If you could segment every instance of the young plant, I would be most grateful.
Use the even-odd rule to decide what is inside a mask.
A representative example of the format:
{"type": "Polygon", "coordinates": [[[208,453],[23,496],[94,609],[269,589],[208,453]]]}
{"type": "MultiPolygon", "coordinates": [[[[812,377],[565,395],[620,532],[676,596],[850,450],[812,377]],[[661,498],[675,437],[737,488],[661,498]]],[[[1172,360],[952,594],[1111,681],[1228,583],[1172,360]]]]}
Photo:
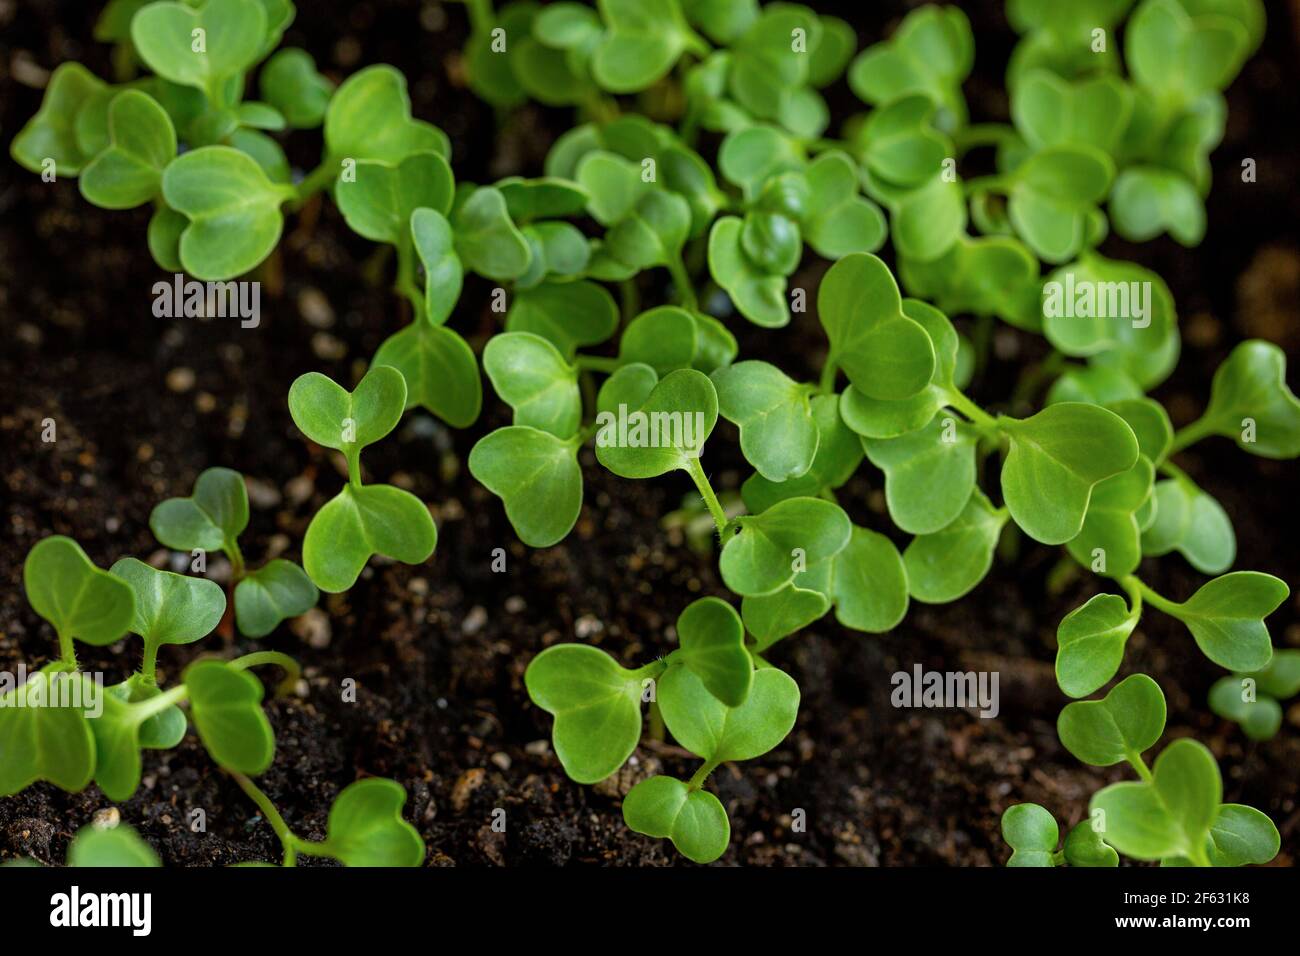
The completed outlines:
{"type": "MultiPolygon", "coordinates": [[[[225,594],[214,582],[155,569],[133,558],[120,559],[108,573],[96,568],[72,539],[54,535],[36,544],[23,565],[29,604],[54,627],[66,654],[0,697],[0,795],[10,796],[43,779],[69,792],[83,791],[93,780],[108,799],[121,803],[135,795],[142,777],[142,750],[175,748],[188,730],[183,704],[206,751],[263,809],[285,847],[285,864],[291,866],[298,852],[331,857],[349,865],[419,865],[425,853],[417,832],[399,817],[406,793],[394,781],[375,779],[361,780],[344,789],[331,809],[326,840],[317,843],[293,835],[249,777],[263,773],[274,759],[275,736],[262,707],[263,685],[247,670],[272,663],[286,671],[280,692],[292,690],[301,675],[295,660],[277,652],[257,652],[229,661],[202,659],[186,667],[180,682],[160,689],[155,662],[160,646],[192,643],[212,632],[226,611],[225,594]],[[77,670],[72,641],[101,645],[114,642],[129,630],[143,639],[143,668],[121,683],[106,687],[77,670]]],[[[111,835],[83,829],[70,850],[69,865],[158,865],[156,856],[128,827],[111,835]]],[[[210,478],[203,489],[217,487],[210,478]]]]}
{"type": "Polygon", "coordinates": [[[287,401],[293,421],[311,442],[343,453],[347,463],[349,483],[313,516],[302,545],[306,573],[321,590],[335,594],[351,587],[372,555],[379,554],[409,564],[422,564],[432,555],[438,535],[428,508],[411,493],[387,484],[363,484],[360,460],[361,449],[382,439],[396,426],[406,406],[406,384],[400,372],[389,366],[375,365],[350,393],[326,376],[312,371],[295,379],[287,401]]]}
{"type": "MultiPolygon", "coordinates": [[[[168,499],[154,508],[148,521],[155,536],[164,546],[189,553],[196,563],[210,551],[221,550],[230,562],[236,623],[241,634],[255,638],[269,635],[284,620],[301,615],[317,603],[319,592],[302,568],[288,559],[276,558],[257,569],[248,569],[237,540],[249,523],[247,488],[242,474],[226,468],[210,468],[199,474],[190,497],[168,499]]],[[[157,643],[150,650],[149,635],[137,630],[146,640],[145,675],[152,676],[152,659],[157,643]]],[[[172,574],[172,587],[196,588],[200,581],[172,574]]],[[[143,575],[141,562],[123,559],[143,575]]],[[[163,643],[189,643],[169,639],[163,643]]],[[[122,574],[115,564],[114,573],[122,574]]]]}
{"type": "Polygon", "coordinates": [[[597,783],[617,771],[634,752],[642,734],[642,703],[650,702],[652,733],[662,740],[665,726],[677,742],[704,761],[688,781],[657,775],[637,783],[624,799],[623,812],[627,826],[646,835],[669,839],[685,857],[699,863],[713,862],[725,852],[731,835],[728,817],[720,801],[702,785],[721,763],[755,759],[778,745],[794,726],[800,694],[792,678],[765,662],[747,639],[739,616],[731,606],[718,598],[702,598],[687,606],[677,620],[678,648],[666,657],[635,669],[624,668],[606,652],[580,644],[560,644],[543,651],[529,665],[524,678],[531,699],[555,718],[552,737],[556,753],[569,776],[582,783],[597,783]]]}
{"type": "Polygon", "coordinates": [[[115,642],[125,634],[135,615],[135,596],[129,584],[94,565],[75,541],[64,536],[49,536],[32,548],[24,564],[24,585],[30,607],[51,625],[58,638],[60,657],[33,673],[22,686],[7,688],[0,699],[0,796],[12,795],[43,779],[69,792],[82,791],[90,782],[96,770],[96,743],[86,711],[94,707],[95,686],[78,671],[74,641],[101,647],[115,642]]]}
{"type": "Polygon", "coordinates": [[[1281,702],[1300,694],[1300,650],[1275,650],[1268,666],[1251,674],[1239,673],[1223,677],[1210,688],[1208,702],[1211,710],[1221,717],[1239,724],[1247,737],[1255,741],[1268,740],[1275,736],[1281,727],[1283,718],[1283,708],[1281,702]]]}
{"type": "Polygon", "coordinates": [[[1222,803],[1222,783],[1218,766],[1206,746],[1185,737],[1167,745],[1150,768],[1141,755],[1156,744],[1165,729],[1166,702],[1158,685],[1146,675],[1135,674],[1120,682],[1101,700],[1072,702],[1063,709],[1057,725],[1062,745],[1084,763],[1101,767],[1127,762],[1137,771],[1139,781],[1115,783],[1092,795],[1089,818],[1073,828],[1062,853],[1055,852],[1058,829],[1049,812],[1033,804],[1013,806],[1003,816],[1003,834],[1014,851],[1008,866],[1091,865],[1116,865],[1112,851],[1140,860],[1156,861],[1168,866],[1236,866],[1269,863],[1281,848],[1279,832],[1265,814],[1245,805],[1222,803]],[[1106,855],[1098,840],[1114,849],[1106,855]]]}

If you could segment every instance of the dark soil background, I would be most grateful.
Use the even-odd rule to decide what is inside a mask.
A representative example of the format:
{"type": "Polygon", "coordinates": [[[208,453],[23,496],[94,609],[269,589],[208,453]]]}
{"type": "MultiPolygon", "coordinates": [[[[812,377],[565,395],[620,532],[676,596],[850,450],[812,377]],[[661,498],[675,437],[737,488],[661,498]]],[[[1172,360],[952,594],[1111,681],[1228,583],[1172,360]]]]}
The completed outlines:
{"type": "MultiPolygon", "coordinates": [[[[111,77],[110,49],[90,39],[100,3],[0,1],[0,496],[0,668],[42,665],[55,651],[54,636],[23,599],[20,566],[31,545],[51,532],[74,536],[101,567],[124,555],[168,561],[146,525],[151,507],[167,496],[187,494],[201,469],[226,464],[248,475],[253,508],[243,552],[254,563],[281,552],[295,559],[310,515],[342,485],[339,463],[298,436],[284,401],[291,380],[315,369],[351,386],[380,342],[406,320],[404,306],[387,288],[391,266],[320,201],[288,220],[283,243],[263,269],[262,325],[152,317],[151,285],[161,277],[144,247],[147,209],[110,214],[83,202],[73,181],[44,184],[8,159],[8,141],[37,108],[48,70],[71,58],[111,77]],[[57,443],[40,442],[41,419],[57,421],[57,443]]],[[[403,485],[431,504],[441,533],[436,555],[425,567],[373,563],[350,593],[323,598],[320,611],[258,642],[219,635],[160,655],[164,683],[196,655],[274,648],[297,656],[307,671],[300,695],[269,704],[279,749],[261,783],[299,834],[321,837],[329,801],[361,775],[391,775],[408,789],[407,816],[425,837],[430,865],[684,864],[668,844],[629,833],[620,819],[619,796],[652,768],[688,775],[694,763],[672,746],[643,746],[621,777],[591,788],[569,782],[548,746],[550,717],[528,703],[521,675],[534,654],[556,641],[586,640],[636,664],[672,648],[675,615],[699,594],[724,595],[712,554],[699,554],[659,520],[693,490],[684,475],[654,482],[619,481],[585,455],[586,502],[575,533],[555,548],[533,552],[517,542],[500,505],[470,478],[464,461],[476,438],[505,419],[491,387],[479,426],[456,433],[417,413],[364,456],[371,476],[403,485]],[[509,573],[490,573],[491,550],[508,549],[509,573]],[[341,702],[343,679],[356,679],[358,703],[341,702]],[[490,829],[493,808],[507,811],[506,833],[490,829]]],[[[1009,803],[1037,800],[1071,826],[1097,788],[1126,774],[1083,767],[1058,744],[1054,721],[1065,701],[1053,681],[1056,622],[1097,590],[1082,576],[1049,595],[1046,580],[1064,552],[1024,542],[971,596],[946,607],[913,606],[903,625],[885,636],[859,635],[826,618],[773,653],[803,688],[799,722],[785,743],[760,760],[719,769],[711,784],[730,810],[734,835],[724,865],[1000,865],[1006,857],[998,820],[1009,803]],[[890,674],[913,667],[1000,671],[1001,716],[990,721],[964,711],[898,711],[889,704],[890,674]],[[807,832],[792,830],[795,808],[807,812],[807,832]]],[[[1216,155],[1208,239],[1192,251],[1165,239],[1133,248],[1111,239],[1104,250],[1156,268],[1175,292],[1185,343],[1181,367],[1157,393],[1182,425],[1201,411],[1214,367],[1242,337],[1264,336],[1300,358],[1300,130],[1296,110],[1299,3],[1271,3],[1268,40],[1231,89],[1228,135],[1216,155]],[[1241,183],[1240,162],[1257,159],[1258,182],[1241,183]]],[[[391,62],[409,78],[416,116],[436,122],[451,135],[458,177],[479,180],[539,172],[547,147],[568,123],[565,112],[530,107],[500,119],[462,87],[465,10],[453,2],[303,2],[284,44],[305,47],[336,81],[368,63],[391,62]]],[[[1212,747],[1223,768],[1225,798],[1265,810],[1282,831],[1281,866],[1300,854],[1300,705],[1292,703],[1279,738],[1257,745],[1207,711],[1206,692],[1218,675],[1178,622],[1150,613],[1130,642],[1123,671],[1154,675],[1169,698],[1168,739],[1192,734],[1212,747]]],[[[271,828],[190,735],[174,752],[146,752],[144,787],[119,810],[174,866],[279,859],[271,828]],[[187,812],[205,809],[208,832],[190,833],[187,812]]],[[[1300,582],[1293,507],[1300,467],[1246,456],[1217,438],[1178,459],[1226,507],[1237,529],[1240,566],[1300,582]]],[[[95,787],[74,795],[42,784],[0,803],[0,856],[62,861],[71,835],[109,803],[95,787]]],[[[977,30],[977,63],[966,89],[975,119],[1006,118],[1002,75],[1013,37],[996,2],[963,3],[977,30]]],[[[732,319],[744,356],[774,359],[792,374],[815,376],[825,345],[813,314],[772,333],[732,319]]],[[[1024,367],[1045,352],[1043,341],[1002,326],[972,394],[985,405],[1002,408],[1024,367]]],[[[911,3],[813,4],[851,18],[864,45],[882,38],[911,3]]],[[[486,284],[470,281],[452,320],[478,351],[494,327],[486,284]]],[[[857,522],[887,530],[881,483],[867,466],[840,495],[857,522]]],[[[704,461],[719,488],[735,490],[746,473],[730,426],[721,427],[704,461]]],[[[1160,591],[1182,600],[1203,580],[1178,556],[1146,562],[1141,573],[1160,591]]],[[[137,664],[138,645],[129,640],[105,649],[80,648],[84,664],[119,680],[137,664]]],[[[1269,619],[1276,645],[1300,646],[1295,597],[1269,619]]],[[[316,165],[319,132],[291,133],[286,146],[298,169],[316,165]]],[[[862,108],[841,83],[830,94],[837,121],[862,108]]],[[[824,264],[810,260],[792,283],[814,290],[824,264]]],[[[641,286],[646,305],[663,299],[660,274],[641,286]]]]}

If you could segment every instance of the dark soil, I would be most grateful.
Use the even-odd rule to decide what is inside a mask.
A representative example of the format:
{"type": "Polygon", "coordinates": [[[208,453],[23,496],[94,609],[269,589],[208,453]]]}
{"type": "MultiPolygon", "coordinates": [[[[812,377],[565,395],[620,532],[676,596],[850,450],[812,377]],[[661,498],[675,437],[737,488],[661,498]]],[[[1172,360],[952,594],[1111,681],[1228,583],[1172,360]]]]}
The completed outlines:
{"type": "MultiPolygon", "coordinates": [[[[298,833],[321,837],[330,799],[361,775],[393,776],[408,789],[407,816],[425,837],[430,865],[683,864],[668,844],[631,834],[621,822],[619,796],[652,766],[689,774],[693,762],[672,746],[643,746],[622,778],[591,788],[569,782],[547,744],[551,719],[528,702],[521,675],[535,653],[557,641],[583,639],[639,663],[673,647],[672,621],[691,598],[724,591],[711,554],[699,554],[659,521],[692,490],[686,478],[622,482],[585,459],[586,503],[575,532],[562,545],[536,552],[518,543],[498,503],[469,477],[464,461],[476,438],[505,419],[492,398],[480,425],[455,433],[418,414],[364,456],[371,476],[407,487],[433,506],[441,537],[433,560],[420,568],[374,562],[350,592],[321,600],[324,613],[258,642],[219,636],[162,653],[164,682],[198,654],[283,649],[305,665],[303,693],[268,705],[279,747],[263,785],[298,833]],[[510,552],[508,574],[490,572],[495,547],[510,552]],[[357,681],[357,703],[341,702],[343,679],[357,681]],[[491,830],[493,808],[506,809],[506,833],[491,830]]],[[[25,605],[20,564],[32,544],[52,532],[74,536],[101,567],[126,554],[166,562],[146,523],[159,499],[187,493],[200,470],[221,464],[245,471],[255,492],[244,552],[254,562],[281,551],[295,559],[310,515],[342,484],[337,462],[299,437],[284,402],[292,377],[314,368],[351,385],[378,344],[405,320],[403,304],[385,288],[390,267],[324,203],[288,220],[284,243],[263,269],[263,324],[242,330],[236,320],[154,319],[150,287],[160,277],[143,244],[148,212],[106,213],[85,203],[71,180],[49,186],[0,160],[0,446],[4,531],[0,549],[0,668],[42,664],[55,650],[52,633],[25,605]],[[39,440],[44,418],[57,422],[57,443],[39,440]]],[[[1068,825],[1082,818],[1091,792],[1125,774],[1084,767],[1058,745],[1054,720],[1064,702],[1053,678],[1056,622],[1096,590],[1083,577],[1050,594],[1045,583],[1064,552],[1023,541],[972,595],[947,607],[916,605],[894,633],[867,637],[824,619],[774,652],[804,692],[797,729],[767,757],[718,770],[712,783],[732,815],[733,841],[722,863],[769,865],[998,865],[1006,859],[998,818],[1010,802],[1040,801],[1068,825]],[[889,704],[890,674],[913,666],[1000,671],[1001,716],[989,721],[965,711],[898,711],[889,704]],[[807,832],[791,828],[795,809],[806,810],[807,832]]],[[[1274,4],[1267,42],[1231,90],[1228,136],[1216,154],[1208,240],[1192,251],[1164,239],[1135,248],[1111,239],[1105,251],[1155,267],[1174,290],[1186,343],[1181,368],[1158,393],[1180,425],[1200,412],[1214,367],[1243,336],[1265,336],[1300,358],[1300,146],[1295,5],[1274,4]],[[1242,158],[1257,159],[1258,182],[1240,181],[1242,158]]],[[[501,121],[459,85],[464,10],[455,4],[376,0],[304,4],[284,43],[307,48],[336,80],[368,63],[392,62],[409,78],[417,116],[437,122],[451,135],[458,176],[482,181],[517,172],[535,175],[566,114],[529,107],[501,121]]],[[[1279,738],[1257,745],[1207,711],[1206,691],[1221,672],[1200,655],[1179,623],[1151,613],[1130,642],[1124,670],[1156,676],[1170,701],[1168,738],[1193,734],[1211,747],[1223,766],[1225,799],[1257,805],[1279,824],[1284,866],[1300,855],[1300,706],[1293,704],[1279,738]]],[[[190,736],[174,752],[146,752],[144,787],[119,809],[173,866],[278,858],[272,830],[190,736]],[[205,809],[207,833],[190,833],[187,814],[205,809]]],[[[1244,567],[1300,582],[1292,499],[1300,468],[1243,455],[1226,441],[1210,440],[1179,459],[1233,516],[1244,567]]],[[[70,58],[110,77],[109,49],[89,39],[98,4],[0,0],[0,126],[5,144],[38,107],[43,72],[70,58]]],[[[0,856],[62,861],[71,835],[109,803],[95,787],[73,795],[42,784],[0,802],[0,856]]],[[[996,2],[965,3],[977,30],[978,66],[967,88],[976,118],[1006,117],[1001,75],[1012,40],[996,2]]],[[[815,374],[825,344],[812,315],[774,333],[732,320],[744,355],[775,359],[792,373],[815,374]]],[[[1021,369],[1044,352],[1043,341],[1002,326],[973,395],[994,408],[1011,393],[1021,369]]],[[[857,522],[888,530],[879,479],[865,467],[841,495],[857,522]]],[[[494,326],[485,284],[470,282],[452,320],[478,350],[494,326]]],[[[731,428],[721,428],[705,461],[718,487],[735,490],[746,473],[731,428]]],[[[1141,572],[1156,588],[1181,600],[1203,580],[1179,557],[1146,562],[1141,572]]],[[[865,43],[876,41],[909,3],[845,4],[865,43]]],[[[137,664],[137,644],[82,649],[84,665],[121,679],[137,664]]],[[[1295,598],[1269,619],[1278,646],[1300,646],[1295,598]]],[[[299,167],[314,166],[317,132],[291,135],[290,156],[299,167]]],[[[840,87],[831,98],[837,118],[861,107],[840,87]]],[[[815,289],[821,265],[810,265],[793,283],[815,289]]],[[[641,291],[648,305],[663,298],[655,275],[641,291]]]]}

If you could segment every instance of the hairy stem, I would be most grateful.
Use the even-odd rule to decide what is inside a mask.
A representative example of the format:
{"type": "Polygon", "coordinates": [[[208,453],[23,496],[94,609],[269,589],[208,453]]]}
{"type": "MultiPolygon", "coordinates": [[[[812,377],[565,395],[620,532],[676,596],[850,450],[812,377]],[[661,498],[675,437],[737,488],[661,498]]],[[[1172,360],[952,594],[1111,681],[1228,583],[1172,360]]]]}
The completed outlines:
{"type": "Polygon", "coordinates": [[[697,790],[701,788],[708,777],[720,762],[716,761],[707,761],[700,766],[687,783],[688,790],[697,790]]]}
{"type": "Polygon", "coordinates": [[[146,640],[142,657],[141,673],[145,680],[152,684],[156,685],[156,663],[159,646],[156,642],[146,640]]]}
{"type": "Polygon", "coordinates": [[[277,809],[263,791],[254,784],[252,780],[243,774],[233,771],[228,772],[244,792],[258,807],[280,841],[284,850],[283,866],[291,867],[296,865],[296,852],[297,838],[292,832],[277,809]]]}
{"type": "Polygon", "coordinates": [[[688,472],[704,500],[712,516],[719,535],[725,530],[728,524],[728,518],[713,489],[703,469],[698,456],[693,456],[689,458],[688,472]]]}
{"type": "Polygon", "coordinates": [[[77,667],[77,662],[74,643],[72,635],[58,629],[57,634],[59,643],[60,653],[60,661],[74,671],[77,667]]]}

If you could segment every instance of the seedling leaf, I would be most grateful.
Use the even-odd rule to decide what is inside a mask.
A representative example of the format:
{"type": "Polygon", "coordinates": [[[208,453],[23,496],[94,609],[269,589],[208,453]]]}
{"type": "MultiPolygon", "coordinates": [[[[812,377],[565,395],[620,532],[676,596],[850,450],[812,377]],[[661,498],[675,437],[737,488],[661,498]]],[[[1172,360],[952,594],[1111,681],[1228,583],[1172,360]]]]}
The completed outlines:
{"type": "Polygon", "coordinates": [[[525,673],[525,683],[531,700],[555,717],[552,738],[555,751],[569,777],[580,783],[596,783],[611,775],[625,762],[635,748],[641,732],[641,682],[634,673],[621,667],[607,653],[585,645],[563,644],[547,648],[530,663],[525,673]]]}
{"type": "Polygon", "coordinates": [[[62,641],[75,639],[94,646],[108,645],[120,638],[132,626],[135,610],[135,597],[127,583],[94,565],[75,541],[64,536],[54,535],[43,539],[31,549],[23,565],[23,578],[27,599],[34,611],[52,625],[62,641]]]}

